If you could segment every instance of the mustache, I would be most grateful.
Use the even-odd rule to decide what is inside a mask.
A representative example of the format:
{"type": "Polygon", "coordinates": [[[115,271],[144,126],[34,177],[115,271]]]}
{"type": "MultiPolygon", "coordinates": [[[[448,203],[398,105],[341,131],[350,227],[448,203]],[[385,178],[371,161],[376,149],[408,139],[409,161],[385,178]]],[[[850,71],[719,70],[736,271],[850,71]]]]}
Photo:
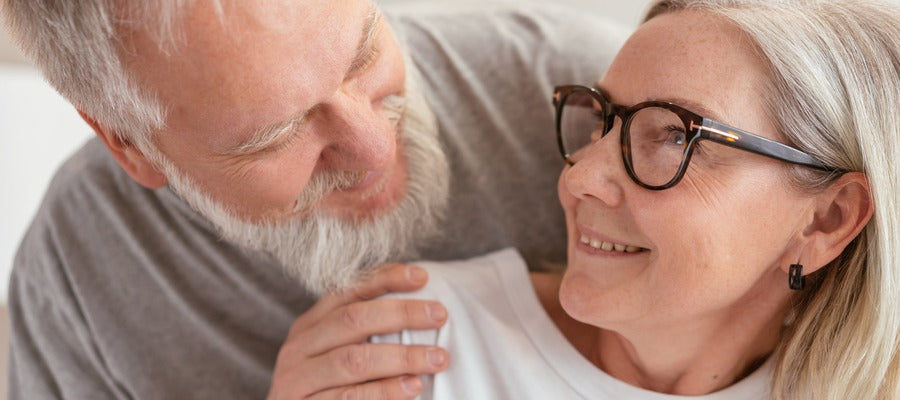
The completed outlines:
{"type": "Polygon", "coordinates": [[[399,95],[390,95],[381,100],[382,111],[387,119],[391,122],[392,127],[397,128],[398,124],[401,122],[407,106],[407,100],[405,96],[399,95]]]}
{"type": "Polygon", "coordinates": [[[306,214],[312,211],[316,204],[331,192],[335,191],[344,190],[357,184],[364,179],[366,173],[362,171],[326,171],[313,176],[296,201],[294,211],[301,214],[306,214]]]}

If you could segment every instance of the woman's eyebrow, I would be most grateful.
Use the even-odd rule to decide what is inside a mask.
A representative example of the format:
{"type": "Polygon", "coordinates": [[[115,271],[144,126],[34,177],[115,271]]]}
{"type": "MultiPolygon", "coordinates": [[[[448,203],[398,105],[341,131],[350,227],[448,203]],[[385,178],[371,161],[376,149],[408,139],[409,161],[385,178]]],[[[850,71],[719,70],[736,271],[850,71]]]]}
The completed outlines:
{"type": "MultiPolygon", "coordinates": [[[[643,99],[639,102],[654,101],[661,101],[675,104],[682,107],[703,117],[723,122],[722,115],[701,103],[697,101],[677,96],[650,96],[643,99]]],[[[613,97],[608,90],[598,83],[593,86],[594,88],[604,94],[611,102],[628,107],[638,104],[622,104],[613,97]]]]}

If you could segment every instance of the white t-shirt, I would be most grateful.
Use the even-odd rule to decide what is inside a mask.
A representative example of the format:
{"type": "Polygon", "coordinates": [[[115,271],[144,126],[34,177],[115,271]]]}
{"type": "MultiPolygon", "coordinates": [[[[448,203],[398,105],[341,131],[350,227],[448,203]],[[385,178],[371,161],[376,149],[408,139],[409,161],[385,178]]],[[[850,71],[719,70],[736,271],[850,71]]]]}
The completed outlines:
{"type": "Polygon", "coordinates": [[[635,387],[614,378],[593,365],[574,348],[557,328],[543,308],[533,288],[525,263],[515,250],[507,249],[469,260],[443,263],[425,262],[418,263],[429,271],[430,281],[423,290],[410,294],[392,294],[393,297],[439,300],[448,309],[449,319],[440,330],[410,331],[371,338],[375,342],[442,346],[451,353],[451,364],[448,370],[435,376],[423,376],[426,388],[419,399],[576,399],[580,398],[625,400],[629,399],[652,400],[694,399],[699,400],[756,400],[768,398],[772,369],[770,360],[751,375],[724,390],[704,396],[679,396],[658,393],[635,387]]]}

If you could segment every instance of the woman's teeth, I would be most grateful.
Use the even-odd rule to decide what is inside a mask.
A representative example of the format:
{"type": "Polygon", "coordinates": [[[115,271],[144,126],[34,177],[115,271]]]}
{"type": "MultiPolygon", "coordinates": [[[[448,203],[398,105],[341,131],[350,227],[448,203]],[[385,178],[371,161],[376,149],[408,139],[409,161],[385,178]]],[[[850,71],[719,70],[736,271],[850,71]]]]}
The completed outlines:
{"type": "Polygon", "coordinates": [[[629,253],[634,253],[643,250],[639,247],[615,243],[601,241],[596,239],[592,239],[587,236],[581,235],[579,239],[581,243],[589,246],[595,249],[606,251],[615,251],[629,253]]]}

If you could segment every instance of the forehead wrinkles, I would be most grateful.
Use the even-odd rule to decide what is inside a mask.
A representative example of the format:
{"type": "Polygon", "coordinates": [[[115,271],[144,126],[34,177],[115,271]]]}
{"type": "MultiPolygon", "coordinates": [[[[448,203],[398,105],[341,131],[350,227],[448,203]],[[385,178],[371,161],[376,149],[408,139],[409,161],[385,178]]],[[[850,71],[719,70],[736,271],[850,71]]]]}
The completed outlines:
{"type": "MultiPolygon", "coordinates": [[[[680,11],[655,17],[640,27],[625,46],[604,80],[603,86],[609,90],[611,96],[620,98],[622,103],[634,103],[647,100],[671,98],[683,98],[695,101],[723,115],[744,115],[747,102],[761,102],[766,87],[767,71],[755,45],[744,32],[731,22],[708,12],[696,11],[680,11]]],[[[734,122],[727,118],[724,122],[734,122]]]]}
{"type": "Polygon", "coordinates": [[[151,39],[147,31],[136,31],[127,38],[135,50],[129,58],[145,74],[153,75],[155,71],[169,70],[166,74],[177,72],[198,75],[197,78],[214,82],[216,90],[223,90],[223,86],[230,83],[239,84],[243,88],[236,88],[235,95],[264,82],[252,82],[253,76],[270,78],[278,74],[309,74],[303,67],[318,68],[315,77],[306,77],[310,84],[339,80],[338,76],[327,76],[326,72],[336,71],[337,64],[350,59],[358,44],[360,27],[365,21],[366,11],[353,12],[350,2],[339,2],[331,7],[324,1],[293,2],[289,1],[270,1],[259,7],[256,2],[233,2],[221,10],[204,1],[198,1],[187,12],[179,25],[182,45],[177,52],[168,54],[154,51],[151,39]],[[235,74],[234,70],[241,70],[242,74],[235,74]]]}

